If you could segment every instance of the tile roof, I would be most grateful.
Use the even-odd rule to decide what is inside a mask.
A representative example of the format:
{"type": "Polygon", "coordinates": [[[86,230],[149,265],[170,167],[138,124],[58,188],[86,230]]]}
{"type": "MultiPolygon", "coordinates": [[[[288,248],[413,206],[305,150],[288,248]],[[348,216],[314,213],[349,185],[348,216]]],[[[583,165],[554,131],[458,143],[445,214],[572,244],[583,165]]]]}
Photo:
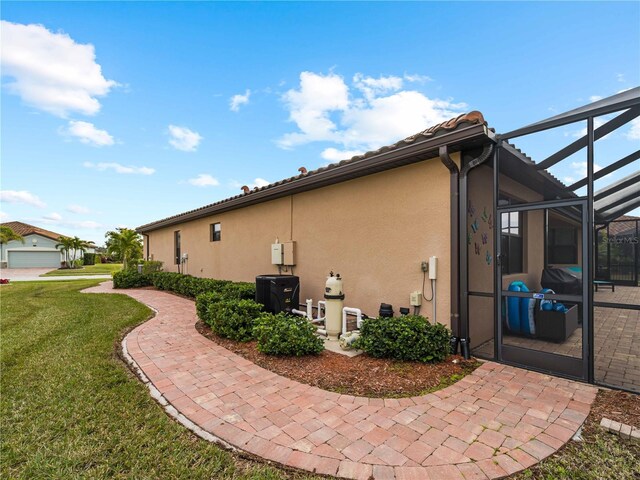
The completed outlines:
{"type": "Polygon", "coordinates": [[[37,234],[51,239],[56,240],[62,235],[54,232],[21,222],[17,221],[13,221],[9,222],[5,222],[0,225],[11,228],[15,233],[24,236],[33,234],[37,234]]]}
{"type": "Polygon", "coordinates": [[[299,175],[287,178],[262,187],[257,187],[252,190],[243,187],[243,193],[202,207],[175,215],[143,225],[137,228],[138,231],[148,231],[158,224],[177,220],[184,216],[219,205],[282,185],[288,184],[302,178],[318,175],[355,162],[377,156],[412,144],[420,141],[435,137],[455,130],[462,126],[477,125],[487,125],[481,111],[471,111],[430,127],[393,144],[352,157],[308,172],[301,166],[299,175]]]}

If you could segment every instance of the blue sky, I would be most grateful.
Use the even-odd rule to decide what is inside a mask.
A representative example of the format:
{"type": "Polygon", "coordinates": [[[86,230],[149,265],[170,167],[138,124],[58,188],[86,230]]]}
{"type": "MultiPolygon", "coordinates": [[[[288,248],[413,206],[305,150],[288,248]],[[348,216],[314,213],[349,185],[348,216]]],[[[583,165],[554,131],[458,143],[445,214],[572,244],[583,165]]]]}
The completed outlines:
{"type": "MultiPolygon", "coordinates": [[[[97,3],[2,3],[2,220],[19,220],[102,243],[105,230],[120,226],[133,227],[238,194],[242,185],[258,185],[295,175],[300,165],[311,169],[395,141],[464,111],[479,110],[498,132],[504,132],[640,84],[640,4],[636,2],[540,3],[97,3]]],[[[638,148],[640,127],[637,123],[599,142],[597,164],[603,166],[638,148]]],[[[545,137],[544,142],[524,140],[518,144],[535,157],[575,139],[583,126],[577,125],[545,137]]],[[[580,179],[581,153],[553,171],[562,179],[580,179]]]]}

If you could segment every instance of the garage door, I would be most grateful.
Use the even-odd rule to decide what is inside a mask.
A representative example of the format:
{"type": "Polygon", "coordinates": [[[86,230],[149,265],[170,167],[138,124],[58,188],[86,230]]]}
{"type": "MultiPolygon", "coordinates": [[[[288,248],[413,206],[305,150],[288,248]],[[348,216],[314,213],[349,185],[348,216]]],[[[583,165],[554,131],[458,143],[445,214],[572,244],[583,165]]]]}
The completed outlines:
{"type": "Polygon", "coordinates": [[[8,251],[8,268],[15,268],[45,267],[60,268],[60,252],[18,251],[8,251]]]}

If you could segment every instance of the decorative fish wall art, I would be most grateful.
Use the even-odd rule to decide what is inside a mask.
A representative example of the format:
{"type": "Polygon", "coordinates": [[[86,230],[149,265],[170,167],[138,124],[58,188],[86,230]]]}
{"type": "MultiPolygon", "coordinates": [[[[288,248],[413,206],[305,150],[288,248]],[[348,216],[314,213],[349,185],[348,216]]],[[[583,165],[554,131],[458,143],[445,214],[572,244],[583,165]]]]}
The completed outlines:
{"type": "Polygon", "coordinates": [[[489,252],[490,251],[486,251],[486,255],[485,257],[487,265],[491,265],[492,261],[492,257],[489,252]]]}
{"type": "Polygon", "coordinates": [[[481,235],[482,243],[484,245],[486,245],[488,241],[488,234],[485,232],[484,231],[481,235]]]}
{"type": "Polygon", "coordinates": [[[476,255],[480,255],[480,248],[481,248],[479,244],[476,242],[474,242],[475,252],[476,255]]]}
{"type": "Polygon", "coordinates": [[[473,233],[475,233],[477,232],[479,227],[478,224],[477,220],[473,220],[475,221],[471,224],[471,228],[473,231],[473,233]]]}

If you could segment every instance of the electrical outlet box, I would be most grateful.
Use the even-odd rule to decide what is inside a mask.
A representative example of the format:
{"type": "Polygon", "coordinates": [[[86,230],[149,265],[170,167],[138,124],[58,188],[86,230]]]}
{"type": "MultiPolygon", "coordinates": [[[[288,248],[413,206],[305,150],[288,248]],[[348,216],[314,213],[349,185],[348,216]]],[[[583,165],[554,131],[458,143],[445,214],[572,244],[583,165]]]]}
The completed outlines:
{"type": "Polygon", "coordinates": [[[419,291],[415,291],[410,294],[410,305],[415,307],[420,306],[421,306],[422,300],[422,293],[419,291]]]}
{"type": "Polygon", "coordinates": [[[421,264],[421,268],[422,272],[427,272],[428,270],[428,266],[429,266],[427,261],[422,261],[421,264]]]}
{"type": "Polygon", "coordinates": [[[283,265],[290,266],[296,266],[296,242],[291,241],[289,242],[282,243],[283,247],[283,265]]]}
{"type": "Polygon", "coordinates": [[[437,267],[437,257],[433,256],[429,258],[429,264],[428,273],[429,279],[433,280],[436,279],[437,267]]]}
{"type": "Polygon", "coordinates": [[[283,259],[284,251],[283,244],[279,243],[271,244],[271,263],[274,265],[283,265],[283,259]]]}

